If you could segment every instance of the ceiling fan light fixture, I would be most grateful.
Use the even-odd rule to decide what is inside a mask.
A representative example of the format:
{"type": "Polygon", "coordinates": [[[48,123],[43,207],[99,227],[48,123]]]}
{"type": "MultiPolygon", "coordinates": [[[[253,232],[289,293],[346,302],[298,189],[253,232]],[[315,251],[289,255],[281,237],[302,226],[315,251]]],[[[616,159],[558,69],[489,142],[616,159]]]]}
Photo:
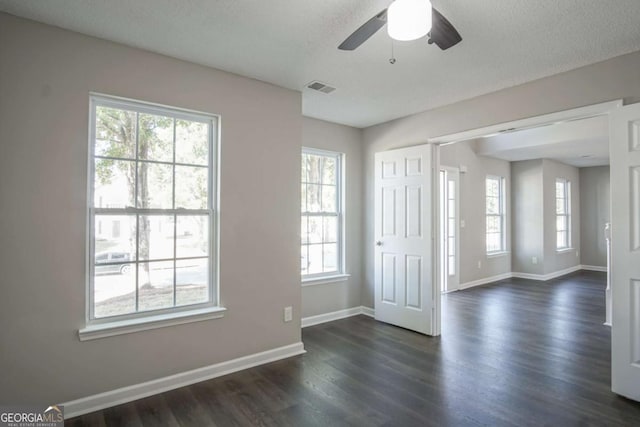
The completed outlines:
{"type": "Polygon", "coordinates": [[[395,40],[402,41],[410,41],[426,36],[431,29],[432,23],[431,1],[427,0],[396,0],[388,7],[387,14],[387,30],[390,37],[395,40]]]}

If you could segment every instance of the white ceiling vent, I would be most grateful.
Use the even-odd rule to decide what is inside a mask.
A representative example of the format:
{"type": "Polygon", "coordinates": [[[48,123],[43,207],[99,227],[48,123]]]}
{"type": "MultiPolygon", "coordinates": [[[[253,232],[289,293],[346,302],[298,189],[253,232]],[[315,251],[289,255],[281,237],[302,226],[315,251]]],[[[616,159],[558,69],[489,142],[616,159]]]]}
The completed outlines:
{"type": "Polygon", "coordinates": [[[307,88],[327,94],[328,94],[336,90],[336,88],[328,85],[324,83],[317,81],[313,81],[306,85],[307,88]]]}

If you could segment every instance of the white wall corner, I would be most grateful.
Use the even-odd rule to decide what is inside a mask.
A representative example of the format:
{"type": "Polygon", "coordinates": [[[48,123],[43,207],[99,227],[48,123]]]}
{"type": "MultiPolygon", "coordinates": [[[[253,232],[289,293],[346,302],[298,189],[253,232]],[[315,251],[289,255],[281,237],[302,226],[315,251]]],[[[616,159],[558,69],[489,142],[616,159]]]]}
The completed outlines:
{"type": "Polygon", "coordinates": [[[65,410],[65,418],[67,419],[139,399],[214,378],[275,361],[306,353],[302,341],[293,344],[238,358],[192,370],[157,379],[86,397],[63,403],[65,410]]]}

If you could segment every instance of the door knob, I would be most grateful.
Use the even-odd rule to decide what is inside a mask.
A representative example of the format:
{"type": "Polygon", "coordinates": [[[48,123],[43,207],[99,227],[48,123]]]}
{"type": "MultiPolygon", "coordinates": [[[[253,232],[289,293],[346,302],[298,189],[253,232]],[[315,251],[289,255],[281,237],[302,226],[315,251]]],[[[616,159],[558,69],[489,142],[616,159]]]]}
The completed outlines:
{"type": "Polygon", "coordinates": [[[381,246],[383,245],[382,241],[376,241],[376,246],[381,246]]]}

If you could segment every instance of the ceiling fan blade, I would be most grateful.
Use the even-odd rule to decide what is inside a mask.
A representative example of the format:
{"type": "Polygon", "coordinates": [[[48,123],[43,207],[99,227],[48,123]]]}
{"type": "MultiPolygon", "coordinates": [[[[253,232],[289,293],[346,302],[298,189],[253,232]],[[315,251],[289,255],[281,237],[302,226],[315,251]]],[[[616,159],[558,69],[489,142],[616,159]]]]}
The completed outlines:
{"type": "Polygon", "coordinates": [[[357,48],[374,34],[387,23],[387,9],[385,9],[377,14],[361,26],[339,45],[338,49],[343,50],[353,50],[357,48]]]}
{"type": "Polygon", "coordinates": [[[462,38],[458,32],[448,20],[438,11],[434,8],[432,8],[432,28],[429,34],[429,44],[435,43],[441,50],[446,50],[462,41],[462,38]]]}

